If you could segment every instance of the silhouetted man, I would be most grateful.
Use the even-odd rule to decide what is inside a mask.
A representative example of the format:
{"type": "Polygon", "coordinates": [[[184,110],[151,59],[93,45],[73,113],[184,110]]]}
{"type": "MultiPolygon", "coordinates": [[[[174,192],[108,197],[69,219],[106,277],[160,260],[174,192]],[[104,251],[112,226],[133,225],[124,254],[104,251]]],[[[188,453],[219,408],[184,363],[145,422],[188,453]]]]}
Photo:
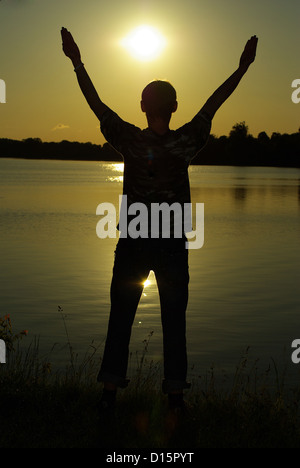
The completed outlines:
{"type": "MultiPolygon", "coordinates": [[[[149,227],[151,223],[151,208],[156,204],[166,203],[183,207],[186,203],[190,203],[190,192],[188,170],[190,162],[206,143],[210,133],[212,119],[219,108],[235,89],[255,58],[257,43],[257,39],[254,35],[246,44],[237,69],[212,95],[193,119],[177,130],[170,130],[169,125],[172,114],[177,110],[177,102],[176,91],[168,81],[156,80],[148,84],[142,92],[141,109],[146,115],[148,127],[143,130],[123,120],[101,101],[91,81],[81,60],[80,52],[71,35],[66,29],[62,27],[63,51],[72,61],[79,85],[90,107],[100,121],[101,130],[107,141],[124,157],[124,172],[123,195],[126,195],[128,211],[136,203],[142,203],[149,211],[149,227]]],[[[188,266],[188,250],[186,246],[187,224],[183,223],[181,235],[175,234],[175,216],[170,220],[167,238],[160,225],[156,231],[156,235],[151,237],[150,227],[138,236],[130,236],[128,229],[132,217],[125,213],[125,222],[120,227],[120,237],[116,249],[111,288],[111,309],[105,348],[98,380],[105,383],[101,403],[103,407],[110,407],[114,405],[117,388],[127,386],[128,382],[126,378],[131,330],[145,281],[151,269],[155,273],[160,297],[164,356],[164,369],[163,392],[168,394],[170,408],[184,407],[183,390],[190,387],[187,381],[186,316],[189,277],[188,266]]]]}

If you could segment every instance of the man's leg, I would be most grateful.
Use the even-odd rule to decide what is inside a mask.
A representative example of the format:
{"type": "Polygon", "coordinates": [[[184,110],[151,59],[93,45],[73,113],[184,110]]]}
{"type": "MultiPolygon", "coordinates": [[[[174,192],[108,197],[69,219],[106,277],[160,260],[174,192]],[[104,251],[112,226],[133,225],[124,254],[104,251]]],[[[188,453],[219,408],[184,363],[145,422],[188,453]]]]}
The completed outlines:
{"type": "Polygon", "coordinates": [[[126,387],[128,383],[126,376],[128,361],[131,330],[137,308],[143,288],[143,284],[148,275],[148,271],[144,264],[143,254],[139,248],[139,243],[131,239],[121,239],[118,243],[116,251],[111,288],[111,308],[106,341],[104,353],[100,371],[98,375],[98,381],[104,382],[104,388],[108,391],[114,391],[118,387],[126,387]]]}
{"type": "Polygon", "coordinates": [[[171,404],[178,405],[182,398],[184,388],[189,388],[190,386],[186,381],[187,371],[186,330],[186,311],[188,300],[188,285],[189,281],[188,262],[188,251],[185,247],[185,240],[177,239],[171,240],[160,250],[157,268],[155,272],[159,291],[161,307],[161,316],[163,332],[164,360],[164,373],[163,392],[169,394],[169,400],[171,404]]]}

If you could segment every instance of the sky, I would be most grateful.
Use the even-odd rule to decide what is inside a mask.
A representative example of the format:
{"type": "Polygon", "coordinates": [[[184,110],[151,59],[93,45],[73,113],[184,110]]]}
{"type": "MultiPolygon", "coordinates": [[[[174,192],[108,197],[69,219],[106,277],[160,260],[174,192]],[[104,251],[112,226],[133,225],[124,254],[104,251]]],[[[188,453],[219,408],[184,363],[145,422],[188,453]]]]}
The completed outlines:
{"type": "Polygon", "coordinates": [[[126,120],[142,128],[148,126],[144,115],[140,109],[141,92],[148,82],[157,78],[168,79],[177,90],[178,108],[171,121],[171,128],[177,128],[192,119],[209,97],[236,69],[246,41],[255,34],[259,39],[256,59],[234,93],[219,110],[213,119],[212,132],[215,136],[228,135],[234,123],[245,121],[250,133],[255,136],[263,130],[270,136],[273,132],[296,133],[300,126],[300,105],[292,101],[292,81],[300,78],[300,29],[299,24],[300,2],[296,0],[114,0],[107,1],[93,0],[0,0],[0,78],[6,85],[6,103],[0,103],[0,138],[22,139],[27,138],[40,138],[44,141],[59,141],[64,140],[96,143],[102,145],[105,141],[99,129],[99,123],[81,94],[71,62],[62,52],[60,30],[62,26],[70,30],[81,51],[81,57],[102,101],[126,120]],[[140,61],[133,57],[120,45],[120,41],[134,28],[143,23],[157,28],[166,39],[166,46],[160,56],[149,62],[140,61]]]}

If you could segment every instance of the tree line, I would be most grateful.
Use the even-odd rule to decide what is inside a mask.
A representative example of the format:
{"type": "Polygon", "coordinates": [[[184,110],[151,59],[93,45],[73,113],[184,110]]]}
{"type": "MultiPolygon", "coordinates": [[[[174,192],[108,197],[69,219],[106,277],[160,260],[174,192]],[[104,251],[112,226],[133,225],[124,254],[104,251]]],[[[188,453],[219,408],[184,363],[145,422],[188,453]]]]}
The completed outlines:
{"type": "MultiPolygon", "coordinates": [[[[211,134],[206,145],[197,156],[193,159],[192,164],[215,165],[256,166],[300,167],[300,130],[296,133],[290,134],[274,132],[269,137],[264,131],[259,133],[257,137],[253,137],[249,132],[248,127],[244,121],[234,124],[228,136],[216,136],[211,134]]],[[[118,162],[122,161],[122,156],[107,143],[100,145],[89,143],[72,142],[65,140],[58,142],[44,142],[39,138],[29,138],[21,140],[16,140],[0,138],[0,157],[13,158],[75,160],[106,161],[113,161],[118,162]]]]}

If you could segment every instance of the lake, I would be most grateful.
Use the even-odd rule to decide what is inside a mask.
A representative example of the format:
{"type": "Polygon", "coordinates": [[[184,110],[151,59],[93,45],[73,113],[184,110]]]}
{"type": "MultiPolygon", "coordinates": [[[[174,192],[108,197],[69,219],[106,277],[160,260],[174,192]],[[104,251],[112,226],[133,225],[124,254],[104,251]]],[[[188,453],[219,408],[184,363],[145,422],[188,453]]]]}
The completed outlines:
{"type": "MultiPolygon", "coordinates": [[[[247,349],[250,362],[257,363],[263,373],[275,361],[279,370],[287,369],[289,382],[299,382],[299,364],[294,364],[291,359],[293,339],[300,339],[300,248],[300,170],[285,168],[201,166],[190,166],[192,203],[204,203],[204,244],[202,248],[189,250],[190,280],[190,292],[187,313],[187,329],[189,364],[189,378],[204,377],[212,365],[220,375],[232,374],[247,349]]],[[[82,355],[93,346],[99,346],[98,357],[103,351],[110,306],[109,293],[116,238],[98,239],[95,228],[100,217],[95,214],[98,203],[111,202],[117,207],[122,190],[122,177],[123,165],[119,163],[0,159],[1,177],[0,198],[1,228],[1,317],[10,313],[14,331],[28,330],[28,336],[22,340],[27,344],[35,336],[39,337],[41,353],[46,355],[56,345],[48,359],[59,367],[69,362],[65,325],[75,353],[82,355]],[[63,309],[63,318],[58,306],[63,309]]],[[[153,331],[148,350],[148,357],[156,362],[162,362],[162,339],[158,293],[153,273],[151,273],[139,306],[132,332],[131,349],[133,354],[142,352],[145,338],[153,331]]],[[[135,367],[135,360],[128,371],[135,367]]]]}

